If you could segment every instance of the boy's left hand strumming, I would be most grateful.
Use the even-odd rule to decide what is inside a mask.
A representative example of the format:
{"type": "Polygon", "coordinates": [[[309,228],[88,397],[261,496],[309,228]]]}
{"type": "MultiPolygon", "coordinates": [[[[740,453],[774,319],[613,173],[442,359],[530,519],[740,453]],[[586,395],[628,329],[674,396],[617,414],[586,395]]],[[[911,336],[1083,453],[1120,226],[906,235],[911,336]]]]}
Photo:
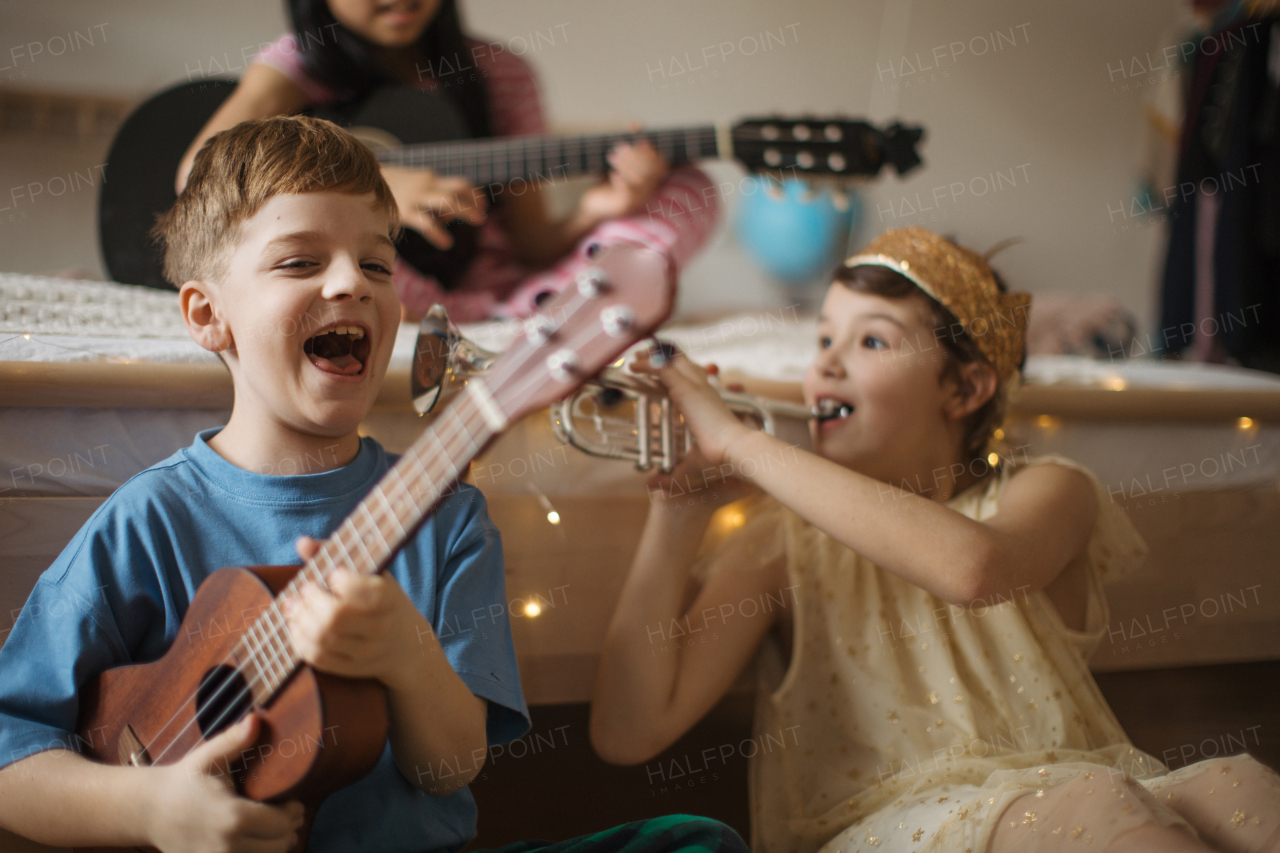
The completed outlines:
{"type": "MultiPolygon", "coordinates": [[[[422,616],[397,582],[384,575],[361,575],[341,568],[327,575],[329,592],[312,583],[303,584],[300,601],[281,599],[294,648],[306,662],[321,671],[345,677],[374,677],[394,690],[409,676],[404,661],[413,659],[402,652],[407,646],[418,642],[417,622],[422,616]]],[[[315,540],[303,536],[298,545],[299,553],[307,560],[320,546],[315,540]]]]}

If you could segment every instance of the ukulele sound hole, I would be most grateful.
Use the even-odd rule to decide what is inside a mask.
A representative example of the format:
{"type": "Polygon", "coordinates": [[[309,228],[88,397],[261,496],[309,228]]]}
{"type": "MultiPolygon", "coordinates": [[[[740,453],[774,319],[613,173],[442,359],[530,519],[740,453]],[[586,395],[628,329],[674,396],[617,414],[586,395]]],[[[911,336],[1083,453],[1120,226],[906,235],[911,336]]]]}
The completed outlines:
{"type": "Polygon", "coordinates": [[[241,718],[252,706],[253,696],[242,674],[231,666],[220,665],[206,673],[197,692],[197,721],[203,736],[208,739],[241,718]]]}

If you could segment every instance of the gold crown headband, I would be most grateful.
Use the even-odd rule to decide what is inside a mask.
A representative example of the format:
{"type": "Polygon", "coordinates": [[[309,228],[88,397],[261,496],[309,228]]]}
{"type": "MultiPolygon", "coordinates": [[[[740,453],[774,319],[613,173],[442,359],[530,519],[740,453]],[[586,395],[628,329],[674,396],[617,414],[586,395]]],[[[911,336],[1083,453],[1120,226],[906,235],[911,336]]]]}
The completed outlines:
{"type": "Polygon", "coordinates": [[[904,276],[953,313],[1002,381],[1008,381],[1016,376],[1023,355],[1031,295],[1023,292],[1001,292],[989,264],[983,257],[920,227],[886,230],[860,252],[843,262],[846,267],[869,265],[887,267],[904,276]]]}

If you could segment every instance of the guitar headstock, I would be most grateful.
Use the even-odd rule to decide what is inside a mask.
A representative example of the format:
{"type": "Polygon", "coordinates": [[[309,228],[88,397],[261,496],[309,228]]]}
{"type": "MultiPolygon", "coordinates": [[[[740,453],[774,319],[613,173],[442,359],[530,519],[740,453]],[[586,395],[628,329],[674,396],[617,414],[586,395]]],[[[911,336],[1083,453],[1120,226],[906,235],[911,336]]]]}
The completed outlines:
{"type": "Polygon", "coordinates": [[[772,117],[747,119],[731,127],[733,154],[749,171],[792,172],[793,176],[816,175],[839,177],[876,176],[887,161],[901,177],[922,162],[915,148],[925,134],[922,128],[905,126],[897,122],[881,130],[866,122],[839,118],[825,119],[809,117],[797,119],[772,117]]]}
{"type": "Polygon", "coordinates": [[[574,284],[541,306],[537,314],[523,321],[523,331],[484,375],[486,388],[507,423],[563,398],[616,359],[636,341],[652,333],[670,315],[675,295],[675,270],[667,256],[637,245],[623,244],[603,248],[594,256],[592,265],[579,274],[574,284]]]}

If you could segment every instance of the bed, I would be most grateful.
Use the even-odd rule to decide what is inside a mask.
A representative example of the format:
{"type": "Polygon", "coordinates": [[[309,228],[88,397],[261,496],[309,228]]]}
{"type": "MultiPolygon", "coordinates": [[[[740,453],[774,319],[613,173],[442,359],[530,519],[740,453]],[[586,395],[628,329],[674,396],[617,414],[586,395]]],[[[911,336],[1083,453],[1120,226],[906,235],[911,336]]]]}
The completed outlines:
{"type": "MultiPolygon", "coordinates": [[[[1146,537],[1152,552],[1144,569],[1110,586],[1109,634],[1090,664],[1099,671],[1280,658],[1280,605],[1271,586],[1280,558],[1280,377],[1231,367],[1138,361],[1100,362],[1071,357],[1031,356],[1025,368],[1026,382],[1004,427],[1008,454],[1063,453],[1091,467],[1146,537]]],[[[194,345],[179,322],[174,294],[112,284],[0,274],[0,581],[0,641],[4,638],[36,578],[107,495],[128,477],[190,443],[195,431],[226,422],[232,401],[230,376],[217,358],[194,345]]],[[[545,410],[523,419],[472,464],[471,479],[485,494],[504,539],[510,611],[526,693],[531,704],[584,701],[590,692],[598,648],[642,525],[648,501],[643,476],[623,462],[592,459],[557,441],[545,410]]],[[[726,380],[780,399],[798,399],[798,380],[813,351],[813,319],[786,307],[670,327],[663,331],[697,361],[718,363],[726,380]]],[[[423,426],[409,399],[408,366],[416,329],[405,324],[398,332],[390,376],[362,429],[394,452],[407,446],[423,426]]],[[[464,334],[487,348],[501,349],[514,332],[503,323],[463,327],[464,334]]],[[[790,423],[788,435],[803,435],[802,424],[790,423]]]]}

